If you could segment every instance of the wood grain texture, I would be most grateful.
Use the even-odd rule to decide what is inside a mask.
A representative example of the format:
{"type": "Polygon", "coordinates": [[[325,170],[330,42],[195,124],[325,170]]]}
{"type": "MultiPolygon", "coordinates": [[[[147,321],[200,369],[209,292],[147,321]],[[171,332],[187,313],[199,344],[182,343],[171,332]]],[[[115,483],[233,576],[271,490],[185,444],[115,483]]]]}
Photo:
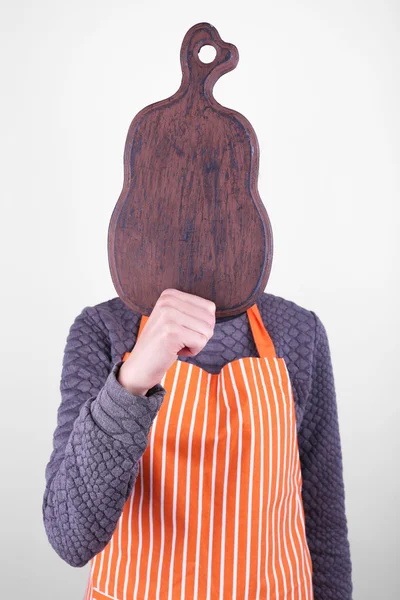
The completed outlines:
{"type": "Polygon", "coordinates": [[[235,68],[239,58],[237,47],[221,39],[215,27],[208,23],[198,23],[189,29],[183,40],[180,54],[182,81],[179,90],[170,97],[147,106],[135,116],[129,128],[124,151],[124,181],[122,190],[111,217],[108,233],[108,255],[112,281],[121,300],[134,311],[149,315],[162,291],[167,288],[175,288],[216,302],[216,317],[232,316],[246,311],[264,291],[270,274],[273,252],[272,231],[268,215],[258,192],[259,147],[256,135],[250,123],[243,115],[218,103],[211,92],[219,77],[235,68]],[[217,52],[211,63],[203,63],[197,54],[204,45],[212,45],[217,52]]]}

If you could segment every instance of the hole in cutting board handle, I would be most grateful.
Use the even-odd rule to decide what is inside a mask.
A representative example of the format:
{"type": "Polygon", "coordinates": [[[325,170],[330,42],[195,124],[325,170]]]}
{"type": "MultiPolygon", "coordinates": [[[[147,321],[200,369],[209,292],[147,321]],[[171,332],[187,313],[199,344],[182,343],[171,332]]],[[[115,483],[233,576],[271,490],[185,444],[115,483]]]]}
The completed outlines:
{"type": "Polygon", "coordinates": [[[217,53],[216,54],[216,49],[211,45],[207,44],[203,46],[199,50],[198,54],[199,58],[203,63],[207,64],[213,62],[217,53]]]}

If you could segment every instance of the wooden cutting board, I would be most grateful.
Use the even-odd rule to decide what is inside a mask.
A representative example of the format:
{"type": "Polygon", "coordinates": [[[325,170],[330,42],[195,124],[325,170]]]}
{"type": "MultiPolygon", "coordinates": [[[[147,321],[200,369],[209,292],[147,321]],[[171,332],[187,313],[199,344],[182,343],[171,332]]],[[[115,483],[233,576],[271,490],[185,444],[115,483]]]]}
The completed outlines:
{"type": "Polygon", "coordinates": [[[170,97],[147,106],[135,116],[129,128],[124,151],[124,180],[122,190],[111,217],[108,233],[108,253],[111,276],[119,297],[132,310],[149,316],[163,289],[172,287],[216,302],[216,318],[239,314],[248,309],[264,291],[270,274],[273,252],[272,231],[268,215],[258,192],[259,147],[256,135],[250,123],[242,114],[218,103],[211,93],[218,78],[235,68],[239,57],[237,48],[232,44],[223,41],[215,27],[205,22],[192,26],[184,37],[180,54],[182,81],[179,90],[170,97]],[[211,63],[203,62],[197,54],[204,45],[214,46],[217,55],[211,63]]]}

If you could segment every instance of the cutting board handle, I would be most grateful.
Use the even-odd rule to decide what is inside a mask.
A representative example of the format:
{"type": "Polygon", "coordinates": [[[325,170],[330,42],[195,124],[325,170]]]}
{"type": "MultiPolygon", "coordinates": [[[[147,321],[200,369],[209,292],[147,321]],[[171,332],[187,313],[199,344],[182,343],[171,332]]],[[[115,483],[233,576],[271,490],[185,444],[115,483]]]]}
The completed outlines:
{"type": "Polygon", "coordinates": [[[226,42],[222,40],[216,28],[209,23],[203,22],[195,25],[189,29],[184,38],[182,43],[180,57],[182,72],[182,82],[179,91],[181,92],[189,90],[194,93],[204,97],[204,99],[210,99],[214,85],[219,78],[224,74],[234,69],[238,63],[239,58],[239,54],[235,45],[226,42]],[[209,45],[215,48],[216,55],[213,61],[209,63],[204,63],[199,56],[199,52],[204,45],[209,45]]]}

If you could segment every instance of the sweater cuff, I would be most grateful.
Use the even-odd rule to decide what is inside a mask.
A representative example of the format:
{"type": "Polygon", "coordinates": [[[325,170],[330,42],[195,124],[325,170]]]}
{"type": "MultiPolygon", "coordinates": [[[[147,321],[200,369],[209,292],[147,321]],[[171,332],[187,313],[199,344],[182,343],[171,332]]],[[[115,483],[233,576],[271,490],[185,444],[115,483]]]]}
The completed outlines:
{"type": "Polygon", "coordinates": [[[137,445],[142,453],[147,446],[149,430],[160,408],[166,392],[165,388],[161,384],[157,384],[151,388],[144,394],[132,394],[118,382],[117,375],[123,361],[115,363],[96,399],[91,403],[91,411],[93,418],[101,429],[111,436],[125,443],[137,445]]]}

